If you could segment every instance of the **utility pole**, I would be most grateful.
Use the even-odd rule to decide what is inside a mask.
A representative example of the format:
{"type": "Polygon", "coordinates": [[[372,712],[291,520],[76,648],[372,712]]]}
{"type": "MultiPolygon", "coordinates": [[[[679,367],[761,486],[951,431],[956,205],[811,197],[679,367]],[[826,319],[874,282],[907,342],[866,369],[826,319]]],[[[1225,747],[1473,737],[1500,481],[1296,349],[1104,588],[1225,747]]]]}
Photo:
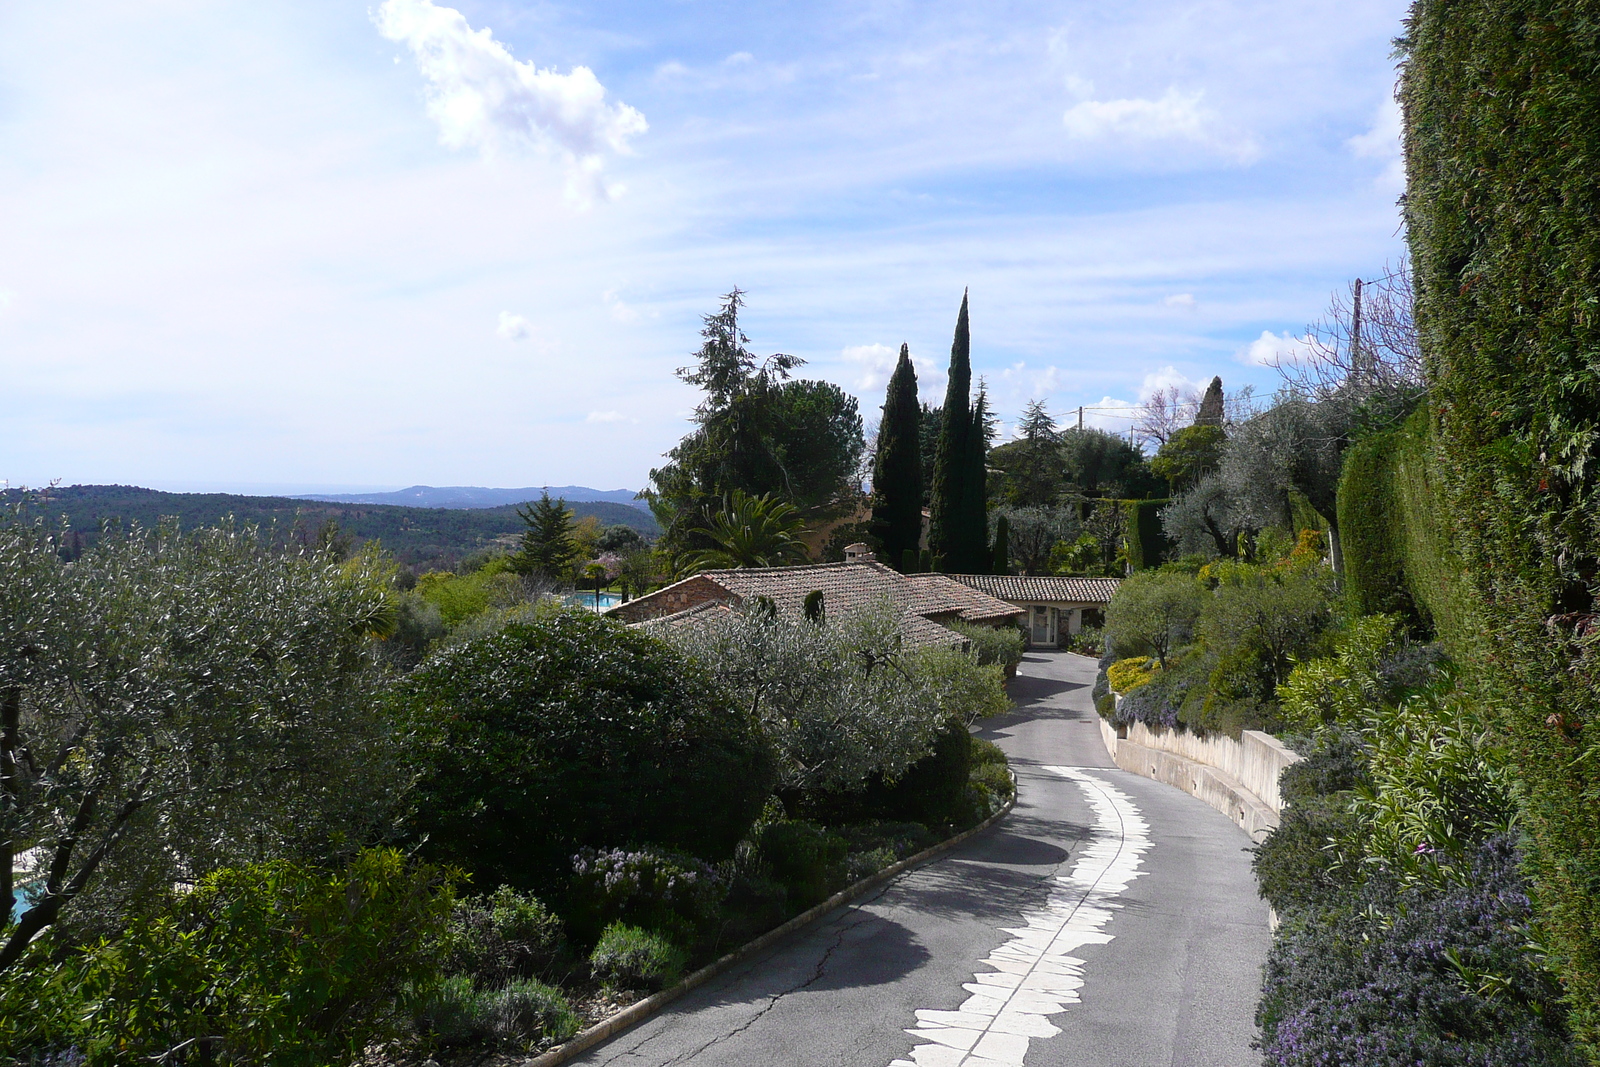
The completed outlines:
{"type": "Polygon", "coordinates": [[[1083,416],[1084,409],[1082,405],[1080,405],[1077,410],[1077,428],[1080,433],[1083,429],[1084,415],[1083,416]]]}
{"type": "Polygon", "coordinates": [[[1363,281],[1357,277],[1354,283],[1350,351],[1351,377],[1357,385],[1365,384],[1369,376],[1369,369],[1361,351],[1362,305],[1363,281]]]}

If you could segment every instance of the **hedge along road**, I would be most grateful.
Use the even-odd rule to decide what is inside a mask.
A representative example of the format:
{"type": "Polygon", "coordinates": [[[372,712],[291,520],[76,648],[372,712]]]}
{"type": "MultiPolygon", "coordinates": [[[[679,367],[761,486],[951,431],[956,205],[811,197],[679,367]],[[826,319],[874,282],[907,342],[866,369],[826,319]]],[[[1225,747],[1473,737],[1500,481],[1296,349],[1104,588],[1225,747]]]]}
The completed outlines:
{"type": "Polygon", "coordinates": [[[1267,907],[1256,896],[1246,836],[1228,818],[1185,793],[1114,768],[1104,748],[1089,693],[1096,672],[1093,660],[1065,653],[1031,652],[1011,685],[1017,711],[986,723],[982,734],[1003,746],[1019,779],[1019,804],[1003,822],[920,868],[910,871],[688,994],[654,1017],[570,1062],[593,1065],[842,1065],[852,1067],[1013,1067],[1021,1064],[1090,1067],[1255,1067],[1253,1012],[1269,941],[1267,907]]]}

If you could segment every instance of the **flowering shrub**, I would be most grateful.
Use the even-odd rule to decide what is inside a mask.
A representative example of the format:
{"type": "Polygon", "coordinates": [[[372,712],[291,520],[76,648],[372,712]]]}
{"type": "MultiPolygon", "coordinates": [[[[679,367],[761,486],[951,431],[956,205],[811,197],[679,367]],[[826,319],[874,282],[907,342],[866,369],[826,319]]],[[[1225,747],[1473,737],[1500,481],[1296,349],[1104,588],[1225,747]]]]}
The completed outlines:
{"type": "Polygon", "coordinates": [[[1458,885],[1448,890],[1420,886],[1403,890],[1391,879],[1376,877],[1338,908],[1295,915],[1271,950],[1257,1019],[1267,1067],[1577,1067],[1581,1063],[1566,1034],[1559,988],[1528,950],[1527,926],[1533,914],[1512,837],[1500,834],[1477,848],[1458,885]]]}
{"type": "Polygon", "coordinates": [[[1112,690],[1123,695],[1153,680],[1157,669],[1151,657],[1140,656],[1121,660],[1112,664],[1107,670],[1107,678],[1112,690]]]}
{"type": "Polygon", "coordinates": [[[573,857],[572,901],[579,923],[595,931],[616,920],[678,935],[691,935],[695,928],[714,918],[728,887],[713,868],[686,854],[645,849],[636,851],[583,849],[573,857]]]}

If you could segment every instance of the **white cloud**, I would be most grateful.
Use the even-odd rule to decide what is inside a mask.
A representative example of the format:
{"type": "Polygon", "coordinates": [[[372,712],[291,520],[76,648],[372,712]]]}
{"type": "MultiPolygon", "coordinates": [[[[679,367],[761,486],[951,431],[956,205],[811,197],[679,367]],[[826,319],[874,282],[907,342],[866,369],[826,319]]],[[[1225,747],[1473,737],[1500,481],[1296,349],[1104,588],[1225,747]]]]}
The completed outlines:
{"type": "Polygon", "coordinates": [[[1228,135],[1222,128],[1216,113],[1202,106],[1203,91],[1184,93],[1170,86],[1159,99],[1129,98],[1105,101],[1083,100],[1064,112],[1063,122],[1070,136],[1083,140],[1115,139],[1147,142],[1179,140],[1196,143],[1236,158],[1241,162],[1248,162],[1259,156],[1259,150],[1249,138],[1228,135]]]}
{"type": "Polygon", "coordinates": [[[515,342],[524,342],[533,340],[536,335],[533,323],[524,316],[502,311],[499,316],[497,335],[504,340],[515,342]]]}
{"type": "Polygon", "coordinates": [[[1305,359],[1310,353],[1310,342],[1306,337],[1294,337],[1288,330],[1279,335],[1265,329],[1259,337],[1239,351],[1238,358],[1243,363],[1260,366],[1273,366],[1279,363],[1297,363],[1305,359]]]}
{"type": "Polygon", "coordinates": [[[17,294],[10,290],[0,289],[0,315],[2,315],[7,311],[14,300],[17,294]]]}
{"type": "Polygon", "coordinates": [[[885,387],[898,359],[898,347],[876,344],[848,346],[844,347],[841,354],[846,361],[860,366],[861,372],[855,383],[858,389],[866,391],[885,387]]]}
{"type": "Polygon", "coordinates": [[[753,54],[747,51],[739,51],[726,57],[723,62],[727,65],[731,66],[755,62],[753,54]]]}
{"type": "MultiPolygon", "coordinates": [[[[1133,402],[1107,396],[1095,404],[1085,406],[1083,418],[1084,426],[1108,431],[1126,436],[1139,410],[1139,405],[1133,402]]],[[[1074,420],[1072,425],[1076,425],[1075,418],[1077,409],[1073,409],[1074,420]]]]}
{"type": "Polygon", "coordinates": [[[1192,311],[1197,308],[1196,298],[1191,293],[1181,293],[1167,296],[1163,301],[1164,306],[1192,311]]]}
{"type": "Polygon", "coordinates": [[[591,411],[587,416],[585,421],[589,423],[615,423],[629,421],[621,412],[613,411],[591,411]]]}
{"type": "Polygon", "coordinates": [[[1373,183],[1382,188],[1398,192],[1404,189],[1405,179],[1402,149],[1402,113],[1398,102],[1391,96],[1380,105],[1371,127],[1367,132],[1347,139],[1346,146],[1357,158],[1380,160],[1386,165],[1373,183]]]}
{"type": "Polygon", "coordinates": [[[1139,394],[1141,401],[1147,400],[1158,393],[1164,392],[1173,387],[1177,388],[1180,395],[1203,393],[1203,387],[1180,372],[1174,367],[1170,365],[1159,370],[1145,375],[1139,394]]]}
{"type": "Polygon", "coordinates": [[[532,62],[517,61],[487,28],[474,31],[460,11],[425,0],[385,0],[372,18],[382,36],[408,45],[428,83],[427,112],[439,126],[441,142],[452,148],[474,147],[487,156],[506,149],[531,148],[560,156],[568,166],[570,187],[576,193],[614,194],[618,189],[604,185],[600,175],[606,155],[628,152],[628,140],[649,128],[642,113],[624,103],[607,103],[605,89],[588,66],[576,66],[568,75],[537,68],[532,62]]]}

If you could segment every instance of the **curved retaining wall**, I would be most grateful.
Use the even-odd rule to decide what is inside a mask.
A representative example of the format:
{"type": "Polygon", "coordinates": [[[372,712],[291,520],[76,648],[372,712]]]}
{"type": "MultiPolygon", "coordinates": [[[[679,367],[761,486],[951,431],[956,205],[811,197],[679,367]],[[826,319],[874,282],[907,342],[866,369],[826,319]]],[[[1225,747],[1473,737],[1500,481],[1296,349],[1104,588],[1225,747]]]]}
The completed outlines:
{"type": "Polygon", "coordinates": [[[1302,758],[1270,735],[1259,731],[1244,731],[1239,741],[1223,735],[1200,736],[1183,731],[1154,730],[1139,722],[1120,729],[1101,717],[1101,733],[1114,762],[1123,769],[1180,788],[1228,815],[1257,842],[1278,825],[1281,805],[1277,779],[1283,769],[1302,758]]]}

